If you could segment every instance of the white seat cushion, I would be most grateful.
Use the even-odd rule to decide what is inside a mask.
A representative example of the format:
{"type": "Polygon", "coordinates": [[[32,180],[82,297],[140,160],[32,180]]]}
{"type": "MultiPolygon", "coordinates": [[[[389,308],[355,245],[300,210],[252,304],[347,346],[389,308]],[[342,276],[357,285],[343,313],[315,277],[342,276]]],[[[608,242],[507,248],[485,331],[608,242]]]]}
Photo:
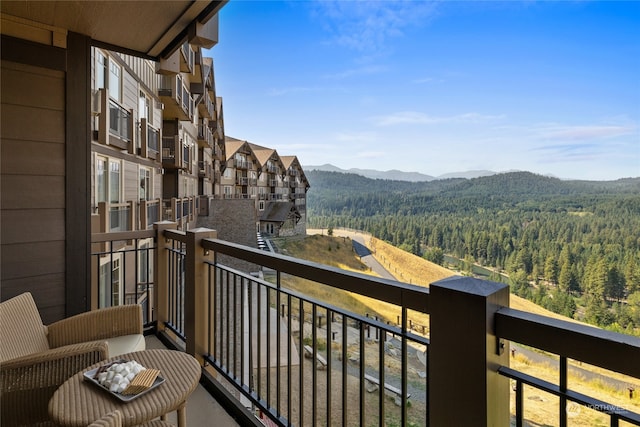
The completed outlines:
{"type": "Polygon", "coordinates": [[[146,344],[143,334],[133,334],[131,335],[127,335],[110,338],[106,340],[108,346],[109,358],[132,352],[145,350],[146,344]]]}

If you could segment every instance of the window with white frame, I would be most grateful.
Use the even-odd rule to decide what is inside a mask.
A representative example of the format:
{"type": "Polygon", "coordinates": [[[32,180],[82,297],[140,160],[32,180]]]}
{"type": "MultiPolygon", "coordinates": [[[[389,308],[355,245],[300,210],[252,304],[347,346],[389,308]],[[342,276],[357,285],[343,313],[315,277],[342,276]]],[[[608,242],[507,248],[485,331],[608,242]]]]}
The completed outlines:
{"type": "Polygon", "coordinates": [[[140,167],[139,172],[140,185],[139,190],[139,196],[140,200],[152,200],[153,196],[152,191],[152,176],[150,168],[140,167]]]}
{"type": "Polygon", "coordinates": [[[105,202],[108,200],[107,173],[107,164],[108,162],[106,158],[101,156],[97,156],[95,166],[96,170],[95,174],[96,178],[95,189],[95,199],[97,203],[101,202],[105,202]]]}
{"type": "Polygon", "coordinates": [[[108,188],[109,186],[109,201],[112,203],[119,203],[121,199],[121,166],[120,161],[110,160],[109,163],[108,188]]]}
{"type": "Polygon", "coordinates": [[[141,119],[145,118],[150,125],[152,122],[151,105],[150,98],[142,91],[140,91],[139,98],[139,111],[138,111],[140,120],[141,119]]]}
{"type": "Polygon", "coordinates": [[[117,102],[121,102],[121,70],[120,66],[113,61],[109,61],[109,73],[108,88],[109,96],[117,102]]]}
{"type": "Polygon", "coordinates": [[[96,66],[95,87],[96,89],[107,88],[107,82],[106,78],[107,74],[107,60],[105,56],[101,52],[96,50],[96,66]]]}

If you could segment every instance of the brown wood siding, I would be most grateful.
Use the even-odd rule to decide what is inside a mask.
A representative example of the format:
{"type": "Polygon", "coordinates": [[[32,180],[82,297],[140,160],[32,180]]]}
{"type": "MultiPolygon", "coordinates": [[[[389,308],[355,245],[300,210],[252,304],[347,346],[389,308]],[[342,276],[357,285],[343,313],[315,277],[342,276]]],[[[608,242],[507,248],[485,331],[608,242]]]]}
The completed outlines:
{"type": "Polygon", "coordinates": [[[65,308],[65,72],[11,62],[3,60],[1,66],[1,121],[2,125],[0,213],[1,235],[1,266],[2,300],[6,299],[26,291],[32,292],[45,323],[64,317],[65,308]]]}

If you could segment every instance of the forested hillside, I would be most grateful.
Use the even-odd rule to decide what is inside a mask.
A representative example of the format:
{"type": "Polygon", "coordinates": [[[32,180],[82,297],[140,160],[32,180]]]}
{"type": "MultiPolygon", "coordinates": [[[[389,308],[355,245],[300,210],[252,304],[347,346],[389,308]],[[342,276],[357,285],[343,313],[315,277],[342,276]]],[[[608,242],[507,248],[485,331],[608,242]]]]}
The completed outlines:
{"type": "Polygon", "coordinates": [[[355,175],[332,172],[310,171],[306,174],[311,184],[307,197],[309,227],[347,227],[370,232],[377,237],[416,254],[441,263],[444,253],[508,273],[513,291],[557,312],[595,324],[629,332],[640,330],[640,177],[604,182],[566,181],[525,172],[508,173],[473,179],[454,179],[415,183],[399,181],[374,180],[355,175]]]}

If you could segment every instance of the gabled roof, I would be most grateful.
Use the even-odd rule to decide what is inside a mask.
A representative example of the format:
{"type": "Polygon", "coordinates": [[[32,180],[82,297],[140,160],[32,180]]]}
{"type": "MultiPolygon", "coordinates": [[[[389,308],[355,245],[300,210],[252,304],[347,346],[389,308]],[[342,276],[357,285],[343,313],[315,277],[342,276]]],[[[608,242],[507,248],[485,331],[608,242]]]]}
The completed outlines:
{"type": "Polygon", "coordinates": [[[286,169],[293,168],[299,171],[300,176],[303,182],[307,188],[311,187],[305,175],[302,166],[296,156],[281,156],[282,161],[286,169]]]}
{"type": "Polygon", "coordinates": [[[253,143],[249,143],[249,144],[255,155],[260,167],[265,166],[269,160],[275,161],[279,163],[282,169],[284,169],[284,166],[280,157],[275,149],[264,147],[253,143]]]}
{"type": "Polygon", "coordinates": [[[265,208],[260,217],[260,221],[284,223],[288,218],[294,218],[297,222],[301,217],[299,212],[294,203],[288,202],[271,202],[266,205],[265,208]]]}
{"type": "Polygon", "coordinates": [[[95,45],[112,50],[152,59],[165,58],[179,47],[183,42],[188,41],[196,34],[196,27],[204,25],[215,16],[217,27],[217,19],[216,15],[228,0],[214,1],[173,0],[169,1],[77,1],[59,0],[33,1],[1,0],[0,9],[3,14],[38,23],[47,27],[57,28],[85,35],[91,38],[95,45]]]}
{"type": "Polygon", "coordinates": [[[225,152],[228,160],[229,159],[233,158],[235,154],[239,151],[246,145],[247,150],[249,148],[248,141],[241,140],[225,135],[225,152]]]}

